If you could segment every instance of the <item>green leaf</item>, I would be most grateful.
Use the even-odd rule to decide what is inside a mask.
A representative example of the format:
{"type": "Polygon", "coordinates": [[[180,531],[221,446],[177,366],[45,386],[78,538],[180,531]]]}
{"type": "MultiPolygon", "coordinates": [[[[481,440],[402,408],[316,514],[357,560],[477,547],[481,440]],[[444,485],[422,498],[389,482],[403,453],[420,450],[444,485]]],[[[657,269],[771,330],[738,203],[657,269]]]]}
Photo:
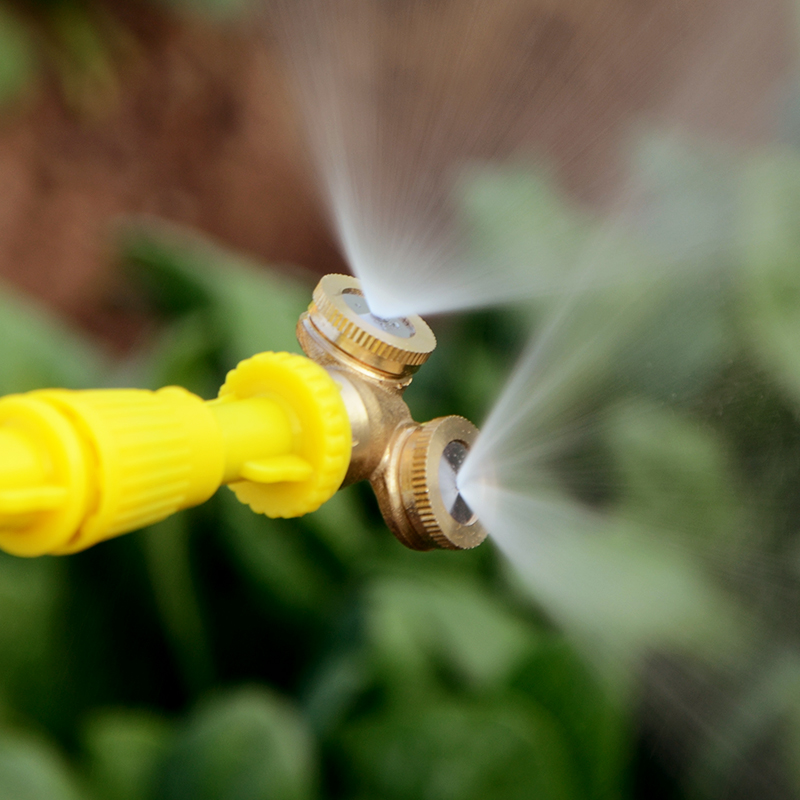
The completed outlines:
{"type": "MultiPolygon", "coordinates": [[[[461,209],[464,227],[469,233],[469,257],[462,270],[467,276],[470,265],[481,277],[491,272],[499,287],[507,286],[507,301],[519,303],[529,298],[558,297],[563,301],[577,294],[658,279],[675,270],[676,263],[686,266],[687,253],[674,251],[684,245],[684,240],[671,238],[671,248],[658,248],[657,237],[639,220],[618,214],[612,218],[589,213],[568,200],[558,186],[540,173],[510,165],[503,168],[480,168],[464,174],[461,194],[461,209]]],[[[675,204],[685,215],[674,220],[676,233],[686,220],[684,207],[675,204]]],[[[688,216],[693,224],[697,218],[688,216]]]]}
{"type": "Polygon", "coordinates": [[[0,339],[3,343],[3,353],[0,359],[0,393],[20,392],[46,387],[83,388],[98,384],[106,364],[98,349],[77,333],[7,286],[0,285],[0,339]]]}
{"type": "Polygon", "coordinates": [[[113,46],[115,37],[123,38],[124,33],[116,28],[112,17],[100,18],[88,3],[69,1],[53,3],[47,16],[48,34],[53,41],[50,54],[60,80],[63,99],[72,110],[83,116],[103,117],[118,105],[121,92],[120,79],[114,64],[113,46]]]}
{"type": "Polygon", "coordinates": [[[518,616],[493,597],[477,582],[454,578],[421,579],[398,577],[384,577],[373,582],[367,593],[367,635],[374,652],[393,688],[402,688],[406,691],[424,690],[441,665],[469,686],[495,686],[503,681],[537,641],[537,630],[527,621],[518,616]]]}
{"type": "Polygon", "coordinates": [[[309,682],[303,701],[304,713],[317,736],[325,737],[342,724],[358,701],[374,682],[374,669],[363,649],[351,649],[347,651],[335,653],[319,666],[309,682]]]}
{"type": "Polygon", "coordinates": [[[726,703],[713,725],[725,735],[708,737],[693,754],[691,774],[693,797],[720,797],[732,794],[732,779],[738,792],[744,787],[763,787],[777,775],[793,784],[796,791],[800,786],[800,762],[798,756],[800,741],[800,661],[793,648],[773,647],[759,654],[757,662],[737,676],[736,687],[730,686],[728,690],[734,701],[726,703]],[[753,752],[773,751],[771,759],[753,759],[753,752]]]}
{"type": "Polygon", "coordinates": [[[151,798],[157,771],[170,743],[172,728],[164,719],[151,712],[122,709],[107,709],[93,712],[85,724],[83,738],[88,770],[92,785],[97,795],[105,800],[144,800],[151,798]]]}
{"type": "Polygon", "coordinates": [[[178,315],[193,310],[204,310],[232,367],[240,360],[266,350],[298,351],[295,329],[299,315],[308,306],[310,290],[269,272],[200,239],[166,226],[139,227],[128,234],[123,242],[125,255],[137,268],[137,274],[149,285],[152,296],[171,314],[178,315]]]}
{"type": "Polygon", "coordinates": [[[753,160],[745,174],[742,190],[742,204],[739,297],[739,311],[750,346],[762,365],[778,382],[796,404],[800,404],[800,352],[797,345],[800,340],[800,155],[788,151],[769,154],[753,160]]]}
{"type": "Polygon", "coordinates": [[[317,772],[313,743],[303,720],[288,702],[260,688],[247,688],[227,693],[207,702],[194,713],[167,760],[160,787],[155,796],[160,800],[306,800],[315,796],[317,772]]]}
{"type": "Polygon", "coordinates": [[[84,797],[60,755],[49,745],[40,740],[6,731],[0,734],[0,784],[3,800],[80,800],[84,797]]]}
{"type": "Polygon", "coordinates": [[[571,750],[583,787],[581,795],[586,800],[603,800],[623,796],[626,768],[632,755],[628,730],[619,699],[614,697],[563,638],[556,636],[548,636],[513,677],[511,684],[515,690],[539,707],[548,711],[559,723],[565,739],[571,750]]]}
{"type": "Polygon", "coordinates": [[[0,8],[0,105],[5,104],[18,95],[30,80],[35,70],[35,62],[31,38],[21,22],[4,6],[0,8]]]}
{"type": "Polygon", "coordinates": [[[684,545],[695,546],[697,552],[710,546],[721,547],[732,542],[741,528],[739,517],[740,503],[730,469],[731,457],[722,439],[712,431],[672,410],[639,400],[618,405],[610,410],[606,434],[620,479],[619,513],[657,531],[683,535],[684,545]]]}
{"type": "Polygon", "coordinates": [[[303,526],[314,533],[340,561],[342,565],[352,568],[354,561],[368,551],[371,543],[369,529],[355,489],[349,487],[338,492],[319,509],[303,518],[303,526]]]}
{"type": "Polygon", "coordinates": [[[681,276],[672,283],[663,282],[654,297],[640,297],[637,301],[647,311],[633,327],[612,363],[611,373],[628,388],[658,400],[671,401],[693,397],[705,388],[730,361],[734,353],[734,344],[725,310],[729,289],[726,280],[702,274],[701,278],[681,276]]]}
{"type": "Polygon", "coordinates": [[[327,573],[314,556],[300,523],[294,520],[269,519],[255,513],[238,501],[229,489],[223,487],[218,498],[222,512],[221,531],[225,545],[231,553],[240,573],[248,578],[259,593],[268,595],[267,603],[275,603],[301,612],[314,612],[326,609],[333,587],[327,573]]]}
{"type": "Polygon", "coordinates": [[[517,703],[473,701],[454,702],[438,696],[430,696],[412,704],[398,704],[389,713],[373,714],[349,726],[341,735],[342,746],[350,763],[350,779],[358,797],[377,797],[383,800],[553,800],[585,800],[578,787],[572,763],[559,730],[546,713],[538,713],[517,703]]]}
{"type": "Polygon", "coordinates": [[[120,385],[130,385],[148,387],[155,390],[167,385],[180,385],[203,397],[214,397],[218,393],[220,380],[214,362],[218,345],[208,327],[208,321],[202,312],[194,311],[171,323],[159,336],[151,349],[124,363],[114,376],[120,385]]]}
{"type": "Polygon", "coordinates": [[[0,628],[0,694],[7,691],[12,702],[27,711],[40,708],[41,704],[52,698],[49,689],[50,667],[57,656],[54,652],[57,630],[57,612],[64,598],[64,565],[53,559],[19,559],[0,553],[0,619],[4,620],[0,628]]]}
{"type": "Polygon", "coordinates": [[[178,513],[144,530],[141,538],[156,603],[164,626],[165,632],[180,665],[187,688],[195,692],[206,687],[213,679],[213,660],[201,610],[191,566],[190,549],[191,530],[187,513],[178,513]]]}
{"type": "Polygon", "coordinates": [[[616,516],[603,516],[589,512],[581,505],[553,494],[536,498],[507,494],[491,522],[498,544],[508,559],[508,579],[544,607],[557,623],[600,656],[614,661],[621,670],[638,666],[640,657],[652,649],[664,647],[698,655],[721,656],[741,644],[744,615],[729,595],[714,582],[696,554],[657,531],[616,516]]]}
{"type": "Polygon", "coordinates": [[[738,178],[736,154],[718,142],[709,143],[662,133],[647,133],[636,141],[632,151],[630,188],[627,211],[637,231],[660,261],[679,281],[692,280],[699,274],[713,277],[711,270],[727,265],[736,227],[736,185],[738,178]]]}
{"type": "Polygon", "coordinates": [[[566,289],[580,262],[580,254],[590,230],[589,220],[578,213],[564,201],[553,184],[541,175],[520,169],[518,165],[503,169],[479,169],[463,176],[462,211],[470,238],[470,250],[475,262],[502,266],[498,279],[514,284],[515,272],[522,286],[533,288],[541,295],[566,289]],[[531,286],[531,275],[536,275],[536,284],[531,286]]]}

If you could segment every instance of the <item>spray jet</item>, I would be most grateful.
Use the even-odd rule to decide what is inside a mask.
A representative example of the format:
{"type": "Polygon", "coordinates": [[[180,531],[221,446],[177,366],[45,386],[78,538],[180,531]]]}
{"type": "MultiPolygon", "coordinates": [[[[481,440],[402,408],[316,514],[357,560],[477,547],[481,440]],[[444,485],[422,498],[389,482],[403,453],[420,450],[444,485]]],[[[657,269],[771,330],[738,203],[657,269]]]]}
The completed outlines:
{"type": "Polygon", "coordinates": [[[180,510],[203,503],[225,483],[252,511],[272,517],[298,517],[316,510],[344,486],[360,480],[370,481],[387,525],[403,545],[416,550],[475,548],[487,533],[457,490],[457,474],[478,433],[470,421],[454,415],[416,424],[402,396],[414,374],[436,348],[435,336],[419,316],[385,319],[372,315],[357,280],[346,275],[327,275],[317,284],[310,307],[298,320],[297,335],[306,356],[266,351],[242,362],[228,374],[216,400],[206,401],[180,387],[167,387],[157,391],[122,389],[74,391],[53,388],[0,398],[0,549],[19,556],[75,553],[104,540],[153,524],[180,510]]]}

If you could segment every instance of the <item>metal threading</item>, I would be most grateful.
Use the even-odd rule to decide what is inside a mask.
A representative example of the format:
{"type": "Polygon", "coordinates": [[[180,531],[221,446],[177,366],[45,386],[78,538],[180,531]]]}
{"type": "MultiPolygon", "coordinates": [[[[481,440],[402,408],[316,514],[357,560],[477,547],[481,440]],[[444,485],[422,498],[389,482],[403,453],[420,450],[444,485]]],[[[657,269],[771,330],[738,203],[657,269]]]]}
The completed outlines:
{"type": "Polygon", "coordinates": [[[404,449],[410,453],[406,458],[411,468],[405,473],[400,470],[400,483],[406,510],[413,527],[433,546],[445,549],[470,549],[481,543],[487,535],[485,530],[457,489],[457,474],[478,434],[474,425],[463,417],[451,416],[433,420],[423,425],[409,437],[404,449]]]}
{"type": "Polygon", "coordinates": [[[350,276],[328,275],[323,278],[314,290],[313,299],[307,314],[309,320],[328,341],[363,362],[390,375],[402,375],[412,373],[426,361],[435,348],[437,340],[428,326],[419,316],[384,319],[372,313],[365,299],[358,280],[350,276]]]}

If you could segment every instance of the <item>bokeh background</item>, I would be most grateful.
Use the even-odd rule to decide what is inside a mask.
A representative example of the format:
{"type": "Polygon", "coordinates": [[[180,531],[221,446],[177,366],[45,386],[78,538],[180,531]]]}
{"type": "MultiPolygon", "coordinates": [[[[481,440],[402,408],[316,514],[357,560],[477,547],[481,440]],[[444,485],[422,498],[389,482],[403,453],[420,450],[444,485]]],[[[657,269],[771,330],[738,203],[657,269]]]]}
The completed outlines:
{"type": "MultiPolygon", "coordinates": [[[[581,410],[582,433],[552,467],[573,502],[699,541],[758,633],[758,657],[747,671],[702,664],[699,652],[636,647],[637,661],[599,652],[559,624],[489,542],[472,553],[408,553],[387,533],[368,490],[353,486],[301,522],[258,518],[223,491],[205,506],[69,559],[22,560],[0,555],[0,798],[11,800],[312,800],[523,800],[796,797],[800,788],[800,660],[797,656],[800,502],[800,135],[794,86],[795,9],[776,0],[502,2],[471,7],[487,36],[467,60],[492,63],[500,57],[527,63],[535,90],[555,99],[525,122],[525,146],[548,157],[548,183],[519,166],[496,173],[472,197],[480,248],[536,249],[536,214],[567,219],[577,234],[612,212],[626,169],[618,145],[642,116],[670,133],[648,141],[642,178],[661,201],[657,240],[725,222],[713,248],[691,248],[701,280],[682,270],[670,291],[650,297],[619,354],[596,368],[590,391],[576,384],[564,404],[581,410]]],[[[159,386],[175,382],[211,398],[231,365],[263,349],[297,350],[293,329],[319,273],[347,270],[319,193],[290,79],[263,8],[232,1],[3,0],[0,17],[0,392],[49,386],[159,386]]],[[[440,346],[407,395],[417,420],[454,412],[483,421],[550,302],[435,319],[440,346]]],[[[412,41],[386,79],[387,90],[440,92],[435,65],[416,57],[412,41]]],[[[444,38],[465,22],[460,2],[432,3],[425,23],[444,38]]],[[[470,125],[470,84],[445,87],[463,96],[463,126],[470,125]]],[[[485,152],[503,156],[489,136],[485,152]]]]}

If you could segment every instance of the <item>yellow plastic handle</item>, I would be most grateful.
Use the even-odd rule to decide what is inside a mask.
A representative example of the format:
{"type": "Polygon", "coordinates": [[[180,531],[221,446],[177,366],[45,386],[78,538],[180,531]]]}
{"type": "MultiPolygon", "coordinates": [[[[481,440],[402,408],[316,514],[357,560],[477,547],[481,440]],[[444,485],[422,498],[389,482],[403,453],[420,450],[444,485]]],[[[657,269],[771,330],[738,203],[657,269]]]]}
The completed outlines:
{"type": "Polygon", "coordinates": [[[336,384],[321,367],[304,357],[282,353],[263,353],[241,363],[228,377],[218,399],[208,402],[177,386],[154,392],[134,389],[77,391],[47,390],[0,398],[0,548],[20,556],[74,553],[98,542],[155,523],[177,511],[206,501],[222,483],[230,484],[240,499],[268,516],[297,516],[315,510],[339,489],[350,461],[351,428],[336,384]]]}

